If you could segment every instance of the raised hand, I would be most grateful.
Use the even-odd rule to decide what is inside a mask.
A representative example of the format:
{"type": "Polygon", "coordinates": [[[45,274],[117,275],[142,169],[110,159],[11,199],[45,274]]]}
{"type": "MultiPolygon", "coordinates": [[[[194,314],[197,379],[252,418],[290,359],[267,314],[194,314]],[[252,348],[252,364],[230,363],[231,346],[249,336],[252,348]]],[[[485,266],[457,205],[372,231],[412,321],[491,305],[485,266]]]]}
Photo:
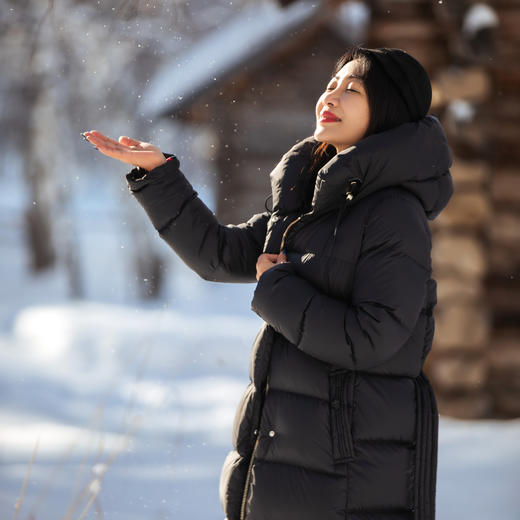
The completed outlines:
{"type": "Polygon", "coordinates": [[[81,134],[103,154],[131,165],[140,167],[146,170],[151,170],[164,163],[166,159],[160,149],[150,143],[136,140],[125,136],[121,136],[118,141],[110,138],[95,130],[91,130],[81,134]]]}

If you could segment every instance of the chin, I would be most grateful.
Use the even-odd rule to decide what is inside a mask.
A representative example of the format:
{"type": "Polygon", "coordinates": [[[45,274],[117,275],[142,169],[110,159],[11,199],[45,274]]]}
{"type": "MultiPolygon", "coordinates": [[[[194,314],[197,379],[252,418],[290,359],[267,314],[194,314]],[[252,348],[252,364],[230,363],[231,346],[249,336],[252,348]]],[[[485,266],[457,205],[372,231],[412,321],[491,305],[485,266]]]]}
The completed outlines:
{"type": "Polygon", "coordinates": [[[321,137],[321,136],[326,135],[326,129],[322,127],[318,126],[317,126],[314,132],[314,137],[318,140],[323,140],[321,137]]]}

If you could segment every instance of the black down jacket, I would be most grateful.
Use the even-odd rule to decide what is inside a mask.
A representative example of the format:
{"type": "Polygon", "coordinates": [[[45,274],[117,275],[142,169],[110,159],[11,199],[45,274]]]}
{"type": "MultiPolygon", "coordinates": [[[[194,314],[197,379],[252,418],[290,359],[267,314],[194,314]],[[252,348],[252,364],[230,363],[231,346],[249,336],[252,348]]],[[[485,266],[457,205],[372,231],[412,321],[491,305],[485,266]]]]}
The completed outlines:
{"type": "Polygon", "coordinates": [[[432,388],[422,369],[433,340],[437,282],[432,278],[430,221],[448,204],[454,190],[451,175],[452,154],[439,120],[431,114],[421,119],[366,138],[329,159],[319,168],[308,200],[301,173],[318,141],[311,136],[291,147],[271,173],[272,210],[256,214],[240,225],[221,225],[180,170],[176,156],[150,172],[136,168],[126,175],[130,191],[144,208],[161,238],[203,279],[224,282],[256,282],[256,262],[259,254],[286,251],[288,262],[275,265],[263,273],[254,290],[251,308],[265,321],[253,343],[250,368],[250,382],[237,409],[233,430],[233,448],[224,462],[220,482],[220,496],[227,520],[434,520],[437,462],[438,410],[432,388]]]}

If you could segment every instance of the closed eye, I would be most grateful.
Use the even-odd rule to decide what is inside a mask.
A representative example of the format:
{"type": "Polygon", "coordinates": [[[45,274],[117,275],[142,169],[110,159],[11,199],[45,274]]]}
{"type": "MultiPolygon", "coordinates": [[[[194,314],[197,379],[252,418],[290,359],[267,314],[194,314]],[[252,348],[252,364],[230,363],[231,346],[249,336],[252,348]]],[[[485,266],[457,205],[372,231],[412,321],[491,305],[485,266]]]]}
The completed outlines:
{"type": "MultiPolygon", "coordinates": [[[[353,89],[346,89],[344,90],[348,91],[359,92],[353,89]]],[[[328,91],[335,89],[334,88],[334,87],[330,87],[325,90],[328,91]]]]}

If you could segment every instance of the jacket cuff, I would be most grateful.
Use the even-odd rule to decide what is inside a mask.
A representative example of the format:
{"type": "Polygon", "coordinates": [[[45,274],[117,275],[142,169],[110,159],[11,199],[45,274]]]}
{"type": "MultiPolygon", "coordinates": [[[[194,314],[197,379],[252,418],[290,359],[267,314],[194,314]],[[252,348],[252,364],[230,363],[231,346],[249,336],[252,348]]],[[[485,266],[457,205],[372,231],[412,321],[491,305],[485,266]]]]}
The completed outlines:
{"type": "Polygon", "coordinates": [[[164,154],[169,160],[157,167],[149,171],[139,168],[135,168],[127,174],[126,178],[130,193],[134,196],[143,207],[148,215],[154,227],[161,232],[165,226],[177,218],[188,201],[198,196],[197,192],[179,168],[178,158],[170,154],[164,154]]]}
{"type": "Polygon", "coordinates": [[[172,175],[172,171],[178,169],[180,165],[178,158],[173,154],[163,153],[167,161],[164,163],[151,170],[147,170],[140,167],[134,167],[130,172],[126,174],[126,178],[130,191],[137,191],[146,185],[155,181],[159,181],[165,175],[172,175]]]}
{"type": "Polygon", "coordinates": [[[295,268],[293,262],[284,262],[273,266],[262,274],[255,289],[251,305],[251,309],[283,336],[294,345],[298,345],[301,338],[302,330],[306,309],[316,293],[315,288],[295,272],[295,268]]]}

